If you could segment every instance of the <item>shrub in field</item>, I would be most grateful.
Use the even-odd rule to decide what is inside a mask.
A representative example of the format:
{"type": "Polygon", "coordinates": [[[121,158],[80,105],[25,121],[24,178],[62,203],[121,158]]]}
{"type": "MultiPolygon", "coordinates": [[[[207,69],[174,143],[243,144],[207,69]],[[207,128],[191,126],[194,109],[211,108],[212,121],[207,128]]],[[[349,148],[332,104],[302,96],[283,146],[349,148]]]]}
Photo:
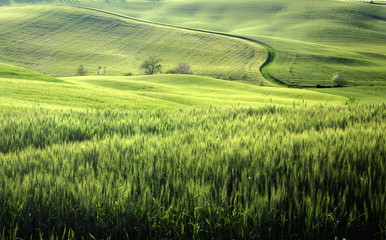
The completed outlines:
{"type": "Polygon", "coordinates": [[[340,74],[336,74],[332,77],[332,81],[331,79],[333,87],[343,87],[346,82],[345,78],[341,75],[340,74]]]}
{"type": "Polygon", "coordinates": [[[106,76],[107,74],[106,67],[102,68],[100,65],[97,70],[97,75],[101,75],[106,76]]]}
{"type": "Polygon", "coordinates": [[[175,68],[175,73],[178,74],[193,74],[193,71],[192,73],[191,68],[189,64],[185,62],[179,62],[175,68]]]}
{"type": "Polygon", "coordinates": [[[166,74],[176,74],[176,70],[174,69],[170,69],[166,71],[166,74]]]}
{"type": "Polygon", "coordinates": [[[130,72],[127,72],[126,74],[125,72],[123,76],[130,76],[134,75],[130,72]]]}

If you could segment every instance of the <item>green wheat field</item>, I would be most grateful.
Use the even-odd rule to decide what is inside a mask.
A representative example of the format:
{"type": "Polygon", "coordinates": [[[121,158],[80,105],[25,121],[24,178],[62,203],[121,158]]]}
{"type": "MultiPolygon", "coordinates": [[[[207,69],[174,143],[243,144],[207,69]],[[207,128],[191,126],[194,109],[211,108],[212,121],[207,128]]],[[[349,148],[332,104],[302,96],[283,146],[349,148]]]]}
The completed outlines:
{"type": "Polygon", "coordinates": [[[0,240],[37,239],[310,239],[332,240],[371,239],[386,240],[386,1],[286,0],[93,0],[0,0],[0,240]],[[147,74],[144,65],[154,55],[162,66],[156,74],[147,74]],[[338,73],[345,78],[340,88],[331,80],[338,73]],[[182,61],[191,67],[191,72],[177,72],[182,61]]]}

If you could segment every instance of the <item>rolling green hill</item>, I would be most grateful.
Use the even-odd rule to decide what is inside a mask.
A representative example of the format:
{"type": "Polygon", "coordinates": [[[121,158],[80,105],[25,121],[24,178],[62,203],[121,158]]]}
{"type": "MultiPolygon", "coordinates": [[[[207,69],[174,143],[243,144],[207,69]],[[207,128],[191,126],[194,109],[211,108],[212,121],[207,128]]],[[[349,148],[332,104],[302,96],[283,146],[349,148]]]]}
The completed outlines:
{"type": "Polygon", "coordinates": [[[77,108],[118,109],[177,109],[189,107],[197,107],[242,105],[246,106],[268,104],[292,105],[335,104],[346,104],[350,99],[339,96],[296,89],[273,88],[261,87],[234,82],[205,77],[184,75],[156,75],[151,76],[114,77],[104,76],[94,76],[62,78],[63,83],[53,82],[43,82],[38,79],[34,81],[22,79],[11,79],[0,76],[0,97],[3,106],[13,107],[30,106],[51,106],[77,108]]]}
{"type": "Polygon", "coordinates": [[[269,44],[277,51],[276,59],[269,69],[270,74],[289,85],[301,86],[330,85],[329,81],[335,72],[341,72],[346,78],[350,85],[385,85],[386,66],[386,47],[384,43],[386,39],[386,6],[357,2],[327,0],[323,1],[285,0],[232,1],[228,0],[204,1],[192,1],[188,0],[180,1],[171,0],[155,1],[133,1],[127,0],[126,2],[118,1],[111,1],[107,3],[103,1],[77,1],[78,5],[95,7],[153,21],[194,28],[205,29],[250,37],[269,44]]]}
{"type": "Polygon", "coordinates": [[[106,67],[108,75],[122,75],[128,72],[135,74],[142,74],[140,67],[143,60],[148,57],[154,55],[161,58],[164,71],[174,68],[179,61],[187,61],[195,74],[234,80],[242,80],[265,81],[258,70],[266,59],[267,51],[263,46],[243,40],[228,37],[177,29],[135,21],[115,15],[82,9],[68,7],[48,6],[28,6],[26,7],[2,7],[2,13],[0,17],[0,49],[2,61],[24,67],[55,76],[74,76],[79,65],[84,65],[89,75],[96,75],[98,66],[106,67]]]}
{"type": "Polygon", "coordinates": [[[275,239],[386,239],[386,143],[386,102],[384,25],[383,6],[351,2],[304,0],[239,0],[84,1],[0,0],[0,14],[0,150],[0,239],[275,239]],[[141,75],[140,63],[151,54],[161,58],[164,72],[172,68],[180,61],[189,62],[195,75],[160,74],[154,75],[141,75]],[[263,87],[243,82],[270,84],[259,71],[262,66],[263,72],[290,86],[300,87],[320,85],[329,86],[332,73],[340,71],[348,81],[348,88],[305,88],[263,87]],[[79,65],[86,66],[87,76],[75,76],[79,65]],[[108,76],[96,76],[97,66],[106,67],[108,76]],[[146,20],[193,28],[187,29],[151,23],[146,20]],[[145,20],[132,19],[119,13],[145,20]],[[54,6],[59,3],[73,6],[54,6]],[[121,76],[129,72],[135,76],[121,76]],[[86,9],[79,6],[103,9],[86,9]]]}
{"type": "MultiPolygon", "coordinates": [[[[242,3],[226,0],[209,1],[132,1],[88,1],[66,2],[71,5],[93,7],[152,21],[185,27],[210,30],[243,36],[261,41],[272,46],[276,53],[276,57],[268,72],[275,78],[290,86],[329,86],[331,76],[338,71],[347,79],[350,86],[363,85],[385,85],[386,64],[385,31],[385,6],[357,2],[284,0],[268,1],[243,1],[242,3]]],[[[247,44],[241,47],[223,42],[223,37],[209,34],[207,38],[200,38],[201,44],[196,45],[198,32],[188,32],[196,37],[188,38],[184,30],[169,29],[173,34],[165,33],[166,29],[158,26],[128,21],[145,29],[141,32],[132,29],[130,41],[123,41],[122,33],[127,28],[120,26],[116,28],[112,21],[110,27],[100,28],[103,23],[101,18],[106,17],[118,22],[124,19],[95,12],[86,12],[99,17],[83,18],[77,18],[82,10],[66,10],[64,14],[54,7],[40,7],[37,12],[46,16],[53,14],[64,17],[46,19],[30,20],[36,13],[27,17],[29,9],[2,8],[7,9],[3,19],[9,18],[14,10],[14,16],[26,16],[10,25],[4,25],[3,30],[14,28],[22,30],[12,38],[27,39],[31,46],[22,41],[16,43],[4,42],[6,53],[12,49],[16,50],[13,56],[5,56],[6,62],[54,75],[73,75],[78,64],[84,64],[92,75],[98,66],[108,65],[105,60],[109,59],[108,74],[113,75],[129,72],[136,74],[140,73],[139,64],[145,57],[153,53],[161,56],[164,61],[164,71],[173,68],[178,61],[187,61],[192,65],[194,73],[209,76],[235,80],[251,80],[264,81],[258,70],[266,57],[266,50],[257,44],[237,41],[238,44],[247,44]],[[45,37],[48,35],[54,38],[55,44],[47,40],[41,41],[36,37],[30,36],[45,28],[43,24],[60,25],[75,18],[79,27],[72,31],[63,27],[48,29],[38,34],[45,37]],[[25,52],[25,46],[32,50],[36,47],[47,50],[36,51],[22,61],[17,58],[19,49],[25,52]],[[77,43],[77,46],[59,45],[64,40],[77,43]],[[29,30],[28,21],[37,26],[29,30]],[[152,30],[150,35],[147,27],[155,27],[157,31],[152,30]],[[82,26],[90,26],[90,31],[84,30],[82,26]],[[39,41],[34,47],[34,39],[39,41]],[[53,48],[55,53],[47,53],[53,48]],[[209,50],[210,56],[203,53],[209,50]],[[140,46],[134,50],[131,46],[140,46]],[[116,40],[107,41],[108,37],[116,40]],[[78,46],[81,51],[77,53],[78,46]]]]}
{"type": "Polygon", "coordinates": [[[0,63],[0,78],[10,78],[18,80],[20,79],[33,80],[37,81],[58,82],[62,82],[62,80],[57,79],[34,71],[19,67],[14,66],[12,65],[0,63]]]}

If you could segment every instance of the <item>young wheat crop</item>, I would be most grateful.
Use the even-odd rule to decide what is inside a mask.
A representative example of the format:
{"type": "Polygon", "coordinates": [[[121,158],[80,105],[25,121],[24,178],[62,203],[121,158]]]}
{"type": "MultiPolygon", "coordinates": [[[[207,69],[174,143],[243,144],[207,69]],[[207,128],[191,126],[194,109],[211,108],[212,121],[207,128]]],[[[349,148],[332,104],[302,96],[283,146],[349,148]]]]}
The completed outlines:
{"type": "Polygon", "coordinates": [[[64,110],[37,108],[0,109],[0,223],[3,239],[64,237],[92,239],[157,238],[292,239],[325,239],[349,237],[385,238],[386,220],[386,168],[385,131],[386,105],[322,106],[303,107],[295,106],[232,107],[178,110],[131,111],[115,110],[64,110]]]}

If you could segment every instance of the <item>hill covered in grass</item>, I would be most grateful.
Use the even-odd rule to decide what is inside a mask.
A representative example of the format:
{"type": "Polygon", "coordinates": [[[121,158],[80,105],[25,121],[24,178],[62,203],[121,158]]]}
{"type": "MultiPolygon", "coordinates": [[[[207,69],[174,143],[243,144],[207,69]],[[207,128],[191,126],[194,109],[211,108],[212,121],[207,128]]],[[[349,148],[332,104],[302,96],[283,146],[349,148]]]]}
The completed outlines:
{"type": "Polygon", "coordinates": [[[0,78],[1,85],[0,89],[2,102],[9,107],[16,107],[21,105],[34,106],[37,102],[39,105],[60,106],[73,108],[120,109],[177,109],[191,107],[198,107],[244,105],[244,106],[268,104],[293,105],[311,105],[320,103],[333,104],[344,104],[350,100],[344,97],[328,94],[312,92],[298,89],[268,88],[205,77],[184,75],[156,75],[151,76],[114,77],[96,76],[62,78],[63,83],[55,83],[17,79],[0,78]]]}
{"type": "Polygon", "coordinates": [[[170,1],[70,2],[108,9],[113,12],[58,6],[14,6],[16,1],[11,0],[11,7],[0,7],[0,56],[2,61],[60,77],[56,78],[7,64],[0,64],[0,239],[263,239],[385,239],[386,228],[385,103],[385,86],[377,86],[383,84],[383,35],[371,19],[369,28],[353,25],[347,33],[348,40],[317,36],[337,26],[337,31],[349,26],[346,18],[340,26],[334,23],[339,14],[358,16],[367,11],[346,3],[296,0],[258,1],[170,1]],[[217,79],[260,80],[259,66],[273,53],[275,61],[263,69],[288,85],[309,86],[329,84],[328,72],[341,68],[350,85],[378,85],[308,90],[291,88],[265,87],[217,79]],[[191,63],[193,72],[207,76],[189,75],[117,76],[129,72],[140,73],[139,65],[149,54],[161,57],[166,70],[181,60],[191,63]],[[178,29],[144,22],[117,15],[115,9],[142,18],[248,36],[252,41],[213,33],[178,29]],[[89,76],[62,77],[75,74],[80,63],[86,67],[89,76]],[[109,76],[94,76],[98,66],[106,67],[109,76]],[[268,43],[269,52],[254,40],[268,43]],[[309,39],[301,35],[302,29],[310,32],[309,39]],[[359,35],[356,41],[351,34],[356,31],[359,35]]]}
{"type": "Polygon", "coordinates": [[[163,71],[171,70],[181,61],[189,62],[195,74],[233,80],[243,80],[264,81],[258,69],[266,59],[267,51],[263,46],[250,42],[223,36],[177,29],[135,21],[116,15],[83,9],[59,6],[28,6],[24,7],[2,7],[2,13],[0,17],[0,44],[1,58],[5,62],[24,67],[55,76],[71,76],[76,74],[79,65],[86,67],[87,75],[95,75],[98,67],[106,67],[108,75],[122,75],[129,72],[135,75],[144,73],[140,68],[141,63],[147,58],[154,55],[162,59],[163,71]]]}
{"type": "Polygon", "coordinates": [[[171,69],[180,61],[185,61],[191,64],[195,74],[203,75],[233,80],[254,80],[260,82],[264,80],[258,70],[267,57],[267,51],[259,44],[213,35],[174,29],[125,19],[114,14],[116,13],[151,21],[196,29],[202,29],[251,38],[270,45],[275,55],[274,61],[265,72],[289,86],[330,86],[331,76],[339,71],[347,80],[347,84],[351,86],[362,85],[366,86],[385,85],[385,77],[386,51],[384,42],[386,38],[385,29],[385,6],[360,2],[336,1],[329,0],[325,1],[284,0],[268,1],[262,0],[237,2],[226,0],[206,1],[173,1],[169,0],[157,1],[83,1],[61,3],[107,10],[111,15],[93,11],[83,12],[87,15],[99,17],[82,18],[77,16],[85,10],[66,9],[63,14],[55,7],[38,7],[40,11],[3,7],[3,20],[12,16],[12,11],[19,16],[13,25],[6,21],[3,29],[20,29],[19,33],[3,39],[25,39],[29,42],[18,41],[18,44],[4,41],[5,53],[13,49],[15,53],[5,57],[7,62],[50,74],[63,76],[76,74],[76,69],[79,64],[85,65],[89,75],[94,75],[98,66],[106,66],[109,75],[120,75],[129,72],[135,74],[141,73],[139,66],[141,61],[151,54],[160,56],[164,61],[164,71],[171,69]],[[49,16],[53,14],[67,17],[33,20],[21,13],[31,11],[49,16]],[[72,30],[62,27],[56,29],[45,29],[43,21],[51,25],[60,26],[69,21],[79,26],[72,30]],[[17,57],[21,51],[26,52],[25,45],[29,49],[47,49],[36,51],[22,61],[17,57]],[[140,27],[143,31],[130,30],[127,35],[122,35],[128,25],[140,27]],[[55,40],[56,44],[39,40],[34,34],[55,40]],[[63,40],[75,43],[74,45],[60,45],[63,40]],[[105,22],[99,20],[108,17],[109,27],[105,27],[105,22]],[[28,21],[40,27],[29,29],[28,21]],[[114,24],[120,21],[127,22],[118,27],[114,24]],[[225,39],[238,44],[221,41],[225,39]],[[35,47],[34,40],[40,41],[35,47]],[[129,40],[124,40],[129,35],[129,40]]]}
{"type": "Polygon", "coordinates": [[[264,42],[272,46],[276,51],[276,58],[269,70],[270,74],[289,85],[298,86],[330,85],[329,81],[334,73],[339,72],[344,75],[350,85],[385,85],[386,48],[384,43],[386,38],[386,23],[385,19],[386,11],[386,6],[352,1],[340,1],[328,0],[324,1],[282,0],[234,1],[226,0],[204,1],[193,1],[189,0],[179,1],[166,0],[160,1],[111,1],[107,3],[103,1],[82,1],[76,3],[85,6],[92,6],[148,20],[182,26],[223,32],[250,37],[264,42]]]}
{"type": "Polygon", "coordinates": [[[10,78],[14,79],[33,80],[37,81],[56,82],[61,82],[63,81],[56,78],[55,78],[30,70],[24,68],[18,67],[12,65],[0,63],[0,78],[10,78]]]}

